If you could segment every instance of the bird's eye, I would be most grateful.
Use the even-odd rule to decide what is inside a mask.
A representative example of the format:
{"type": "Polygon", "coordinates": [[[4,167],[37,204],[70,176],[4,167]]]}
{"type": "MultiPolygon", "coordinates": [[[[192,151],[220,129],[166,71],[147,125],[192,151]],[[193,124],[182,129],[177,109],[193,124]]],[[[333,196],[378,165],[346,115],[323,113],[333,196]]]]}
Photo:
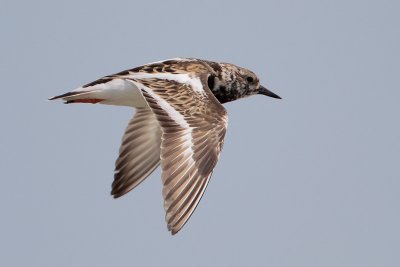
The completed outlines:
{"type": "Polygon", "coordinates": [[[252,83],[254,81],[253,77],[249,76],[246,78],[247,82],[252,83]]]}

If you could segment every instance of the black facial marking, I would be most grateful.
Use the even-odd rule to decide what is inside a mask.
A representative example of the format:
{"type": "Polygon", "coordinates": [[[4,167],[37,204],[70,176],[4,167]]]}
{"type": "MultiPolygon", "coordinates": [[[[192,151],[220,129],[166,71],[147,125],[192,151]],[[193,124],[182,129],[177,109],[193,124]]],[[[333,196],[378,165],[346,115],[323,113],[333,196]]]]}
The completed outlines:
{"type": "Polygon", "coordinates": [[[214,75],[210,75],[207,80],[208,87],[212,90],[213,90],[215,83],[215,77],[214,75]]]}
{"type": "Polygon", "coordinates": [[[222,93],[226,93],[226,87],[222,85],[219,87],[219,89],[221,92],[222,93]]]}
{"type": "Polygon", "coordinates": [[[238,97],[237,95],[233,94],[226,93],[219,90],[217,91],[213,91],[214,95],[218,100],[221,103],[226,103],[237,99],[238,97]]]}

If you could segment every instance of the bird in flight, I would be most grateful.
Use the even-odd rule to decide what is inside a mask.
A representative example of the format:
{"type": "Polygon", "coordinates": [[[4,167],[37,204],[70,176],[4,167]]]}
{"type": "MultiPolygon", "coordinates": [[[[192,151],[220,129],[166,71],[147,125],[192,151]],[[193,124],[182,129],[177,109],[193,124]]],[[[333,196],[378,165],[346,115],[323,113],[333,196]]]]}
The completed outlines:
{"type": "Polygon", "coordinates": [[[152,63],[103,77],[67,93],[50,98],[49,100],[62,99],[66,104],[77,103],[93,103],[134,107],[136,112],[126,128],[116,162],[115,171],[111,194],[116,198],[120,197],[136,187],[161,164],[165,215],[168,230],[175,235],[186,223],[198,204],[207,186],[222,149],[228,122],[227,112],[222,104],[245,97],[259,94],[281,99],[277,95],[260,85],[259,78],[250,70],[227,63],[219,63],[205,60],[189,58],[177,58],[152,63]]]}

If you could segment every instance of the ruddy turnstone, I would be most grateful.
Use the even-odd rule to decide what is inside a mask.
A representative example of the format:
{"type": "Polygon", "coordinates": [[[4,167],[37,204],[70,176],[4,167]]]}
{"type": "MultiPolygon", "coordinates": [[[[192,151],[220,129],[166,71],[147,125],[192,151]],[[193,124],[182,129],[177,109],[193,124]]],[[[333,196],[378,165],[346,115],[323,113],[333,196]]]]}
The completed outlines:
{"type": "Polygon", "coordinates": [[[136,107],[136,113],[129,123],[125,131],[117,160],[111,194],[117,199],[137,186],[161,164],[164,204],[168,229],[174,235],[183,227],[197,206],[206,188],[219,157],[223,144],[228,121],[227,112],[221,104],[256,94],[260,94],[276,98],[281,98],[261,85],[256,74],[249,70],[230,64],[190,58],[178,58],[152,63],[103,77],[65,94],[53,97],[48,100],[63,99],[65,104],[76,103],[97,103],[121,106],[136,107]]]}

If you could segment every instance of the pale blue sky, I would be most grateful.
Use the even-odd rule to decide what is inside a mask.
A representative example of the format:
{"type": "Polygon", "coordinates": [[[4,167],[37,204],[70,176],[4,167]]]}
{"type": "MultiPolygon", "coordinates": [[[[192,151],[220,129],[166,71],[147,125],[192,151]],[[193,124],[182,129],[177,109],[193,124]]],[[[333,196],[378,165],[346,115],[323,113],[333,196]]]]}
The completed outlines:
{"type": "Polygon", "coordinates": [[[2,173],[0,184],[0,266],[7,266],[340,266],[400,266],[400,125],[399,54],[400,40],[399,1],[147,1],[1,1],[0,12],[0,67],[2,82],[0,158],[2,173]],[[280,100],[259,96],[227,104],[230,122],[223,152],[207,190],[197,210],[182,231],[173,237],[168,233],[164,220],[159,169],[134,191],[116,201],[109,195],[114,165],[123,131],[133,111],[128,108],[93,105],[67,105],[45,101],[48,97],[68,91],[102,76],[154,61],[178,56],[229,62],[251,69],[259,75],[264,85],[284,98],[280,100]]]}

